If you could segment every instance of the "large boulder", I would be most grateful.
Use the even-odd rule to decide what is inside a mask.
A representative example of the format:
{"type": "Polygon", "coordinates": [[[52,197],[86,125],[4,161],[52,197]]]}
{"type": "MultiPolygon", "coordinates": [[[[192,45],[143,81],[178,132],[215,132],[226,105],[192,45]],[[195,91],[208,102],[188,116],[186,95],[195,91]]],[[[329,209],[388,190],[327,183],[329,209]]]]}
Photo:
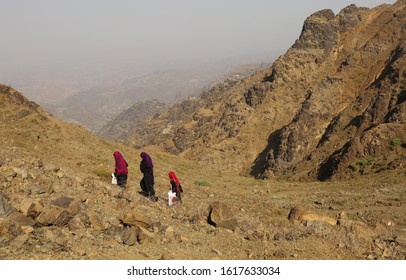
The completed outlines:
{"type": "Polygon", "coordinates": [[[68,226],[69,230],[72,232],[73,232],[87,228],[86,227],[86,226],[81,219],[77,216],[75,216],[69,221],[68,226]]]}
{"type": "Polygon", "coordinates": [[[312,221],[323,222],[327,223],[331,225],[337,225],[337,219],[336,219],[316,213],[306,209],[303,206],[299,205],[294,207],[290,210],[289,216],[288,214],[288,219],[293,222],[299,222],[299,223],[312,221]]]}
{"type": "Polygon", "coordinates": [[[20,206],[20,209],[23,214],[34,219],[38,217],[41,212],[43,211],[44,207],[43,203],[41,200],[37,200],[28,198],[23,200],[20,206]]]}
{"type": "Polygon", "coordinates": [[[127,245],[130,246],[137,244],[141,244],[152,241],[153,240],[155,236],[154,234],[143,227],[137,226],[129,228],[123,230],[120,237],[122,242],[127,245]]]}
{"type": "Polygon", "coordinates": [[[214,202],[209,206],[208,223],[217,227],[220,227],[232,230],[236,229],[238,225],[238,222],[233,213],[227,204],[217,201],[215,202],[214,202]]]}
{"type": "Polygon", "coordinates": [[[89,221],[92,227],[97,230],[103,230],[105,227],[100,216],[96,214],[91,214],[93,215],[89,215],[89,221]]]}
{"type": "Polygon", "coordinates": [[[73,198],[65,197],[64,196],[52,201],[47,205],[45,207],[42,213],[37,217],[36,221],[39,226],[51,226],[49,225],[63,226],[69,223],[70,220],[78,213],[79,209],[79,202],[74,200],[73,198]]]}
{"type": "Polygon", "coordinates": [[[119,220],[125,225],[133,226],[137,226],[145,228],[149,228],[152,222],[150,218],[143,214],[135,211],[133,211],[133,212],[122,215],[124,216],[119,217],[119,220]]]}

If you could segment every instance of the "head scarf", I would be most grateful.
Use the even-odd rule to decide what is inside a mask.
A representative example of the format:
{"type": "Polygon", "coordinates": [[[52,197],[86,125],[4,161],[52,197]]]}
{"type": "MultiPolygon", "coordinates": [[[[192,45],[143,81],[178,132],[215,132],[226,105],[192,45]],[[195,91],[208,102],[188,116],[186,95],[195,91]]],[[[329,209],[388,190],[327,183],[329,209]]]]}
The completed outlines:
{"type": "Polygon", "coordinates": [[[153,165],[151,157],[146,153],[144,152],[142,152],[140,156],[141,156],[141,158],[145,161],[146,167],[152,171],[153,173],[153,165]]]}
{"type": "Polygon", "coordinates": [[[114,155],[115,163],[115,171],[116,175],[128,175],[127,163],[126,162],[120,152],[116,151],[115,151],[113,155],[114,155]]]}
{"type": "Polygon", "coordinates": [[[170,171],[169,174],[170,181],[172,181],[172,179],[175,183],[177,188],[179,188],[180,184],[180,183],[176,175],[173,171],[170,171]]]}

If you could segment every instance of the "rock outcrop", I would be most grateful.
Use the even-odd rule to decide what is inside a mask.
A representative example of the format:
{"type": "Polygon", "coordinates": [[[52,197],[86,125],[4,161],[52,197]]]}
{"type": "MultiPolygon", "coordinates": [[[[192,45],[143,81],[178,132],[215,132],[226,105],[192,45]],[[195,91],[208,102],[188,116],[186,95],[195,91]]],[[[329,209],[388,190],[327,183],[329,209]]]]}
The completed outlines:
{"type": "Polygon", "coordinates": [[[174,119],[166,112],[156,116],[150,121],[139,126],[128,141],[140,147],[150,144],[160,145],[167,151],[209,164],[225,171],[236,171],[262,178],[286,176],[324,180],[334,178],[346,178],[356,175],[395,169],[404,170],[406,134],[405,121],[405,4],[403,0],[391,5],[382,5],[373,9],[361,8],[351,5],[345,8],[336,15],[330,10],[323,10],[315,13],[306,19],[300,36],[287,52],[275,61],[272,67],[241,80],[228,80],[216,85],[196,99],[188,102],[193,104],[193,109],[185,111],[181,119],[174,119]]]}

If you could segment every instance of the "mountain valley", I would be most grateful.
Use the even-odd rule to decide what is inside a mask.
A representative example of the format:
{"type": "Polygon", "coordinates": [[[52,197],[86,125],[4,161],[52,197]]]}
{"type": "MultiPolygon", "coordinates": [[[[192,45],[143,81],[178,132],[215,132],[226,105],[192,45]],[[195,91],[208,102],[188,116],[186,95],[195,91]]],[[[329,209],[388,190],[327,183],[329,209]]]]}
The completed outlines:
{"type": "Polygon", "coordinates": [[[370,9],[350,5],[336,15],[330,10],[318,11],[307,18],[300,36],[290,49],[270,66],[241,77],[235,73],[213,84],[200,95],[193,96],[169,107],[157,100],[134,104],[133,110],[125,111],[116,119],[121,128],[111,123],[105,129],[104,139],[81,126],[58,119],[9,85],[0,84],[0,233],[0,260],[39,260],[259,260],[266,259],[301,260],[406,260],[406,134],[405,123],[406,90],[405,51],[406,1],[400,0],[392,5],[383,5],[370,9]],[[140,154],[147,151],[153,159],[157,202],[140,195],[140,154]],[[123,189],[111,183],[115,151],[120,151],[129,165],[128,185],[123,189]],[[181,203],[168,206],[169,171],[176,171],[184,190],[181,203]],[[137,121],[139,114],[151,113],[149,120],[137,121]]]}

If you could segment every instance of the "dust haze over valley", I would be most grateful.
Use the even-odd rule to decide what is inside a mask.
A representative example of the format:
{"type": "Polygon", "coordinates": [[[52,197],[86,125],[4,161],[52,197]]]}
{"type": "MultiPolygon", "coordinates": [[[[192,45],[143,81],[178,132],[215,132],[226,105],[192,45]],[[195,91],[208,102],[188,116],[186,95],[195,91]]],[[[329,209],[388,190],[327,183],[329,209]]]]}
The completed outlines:
{"type": "MultiPolygon", "coordinates": [[[[91,131],[97,131],[108,121],[135,103],[155,98],[169,105],[198,94],[211,83],[224,77],[233,68],[242,64],[256,65],[270,63],[289,48],[298,36],[304,19],[313,12],[325,8],[331,8],[336,12],[355,1],[308,1],[304,8],[299,1],[285,1],[281,3],[274,1],[203,1],[199,2],[181,1],[170,2],[164,1],[85,1],[71,1],[63,3],[43,0],[34,3],[5,1],[2,7],[4,15],[0,20],[0,30],[6,40],[0,46],[0,72],[1,82],[12,86],[60,118],[83,125],[91,131]]],[[[380,1],[356,1],[361,6],[373,7],[380,1]]]]}
{"type": "MultiPolygon", "coordinates": [[[[177,1],[157,7],[145,3],[136,10],[131,1],[117,1],[113,8],[105,1],[98,2],[103,21],[83,10],[76,10],[76,20],[67,25],[61,24],[64,18],[71,18],[72,6],[66,6],[63,14],[36,14],[55,21],[55,26],[47,26],[42,18],[37,26],[55,32],[53,47],[74,41],[71,52],[64,53],[67,59],[51,65],[63,53],[45,48],[45,38],[34,32],[24,40],[9,31],[2,55],[0,96],[0,259],[127,259],[166,260],[172,259],[205,260],[319,259],[406,260],[406,55],[406,1],[401,0],[387,4],[369,1],[310,1],[302,18],[296,14],[299,1],[285,1],[289,9],[276,2],[263,7],[265,1],[251,1],[249,10],[242,1],[209,2],[211,7],[196,3],[193,10],[189,1],[177,1]],[[153,157],[157,203],[140,195],[140,154],[144,150],[153,157]],[[110,184],[114,166],[113,153],[120,150],[129,164],[129,179],[125,189],[110,184]],[[184,189],[182,202],[168,207],[168,173],[172,169],[176,172],[184,189]],[[14,58],[10,41],[27,61],[25,70],[14,58]],[[119,39],[127,38],[130,34],[149,37],[150,43],[129,39],[124,46],[119,39]],[[269,22],[271,11],[279,11],[287,21],[269,22]],[[148,30],[130,22],[129,14],[152,27],[148,30]],[[33,45],[36,56],[23,48],[33,38],[40,39],[33,45]],[[204,33],[202,25],[184,26],[185,20],[211,27],[212,33],[204,33]],[[77,35],[64,37],[62,31],[74,27],[77,35]],[[103,35],[90,33],[94,26],[105,27],[103,35]],[[178,7],[184,8],[189,12],[173,18],[178,7]],[[115,26],[112,19],[121,27],[131,25],[135,34],[115,26]],[[165,26],[171,27],[173,32],[156,33],[165,26]],[[199,45],[197,54],[191,52],[193,41],[199,45]],[[142,12],[155,11],[147,18],[142,12]],[[180,41],[179,33],[189,41],[180,41]],[[183,57],[175,53],[182,49],[183,57]],[[81,33],[78,26],[89,33],[81,33]],[[113,48],[118,44],[121,52],[113,48]]],[[[9,10],[32,18],[31,9],[19,9],[9,2],[9,10]]],[[[15,21],[16,30],[22,32],[25,23],[15,21]]]]}

